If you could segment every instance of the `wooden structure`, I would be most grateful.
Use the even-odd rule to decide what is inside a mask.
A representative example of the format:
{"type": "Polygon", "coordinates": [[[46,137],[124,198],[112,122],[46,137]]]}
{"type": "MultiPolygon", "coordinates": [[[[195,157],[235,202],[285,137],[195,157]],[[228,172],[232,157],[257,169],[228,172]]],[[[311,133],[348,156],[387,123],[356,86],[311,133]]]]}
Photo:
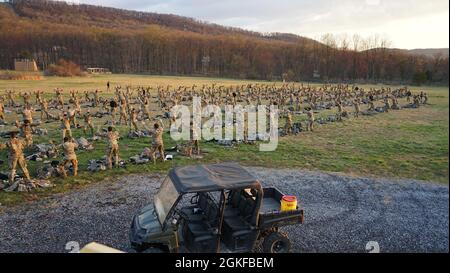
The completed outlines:
{"type": "Polygon", "coordinates": [[[106,68],[97,68],[93,67],[95,68],[86,68],[86,71],[90,74],[111,74],[110,70],[106,68]]]}
{"type": "Polygon", "coordinates": [[[33,72],[37,72],[38,70],[38,68],[35,60],[25,59],[15,59],[14,62],[14,67],[16,71],[33,72]]]}

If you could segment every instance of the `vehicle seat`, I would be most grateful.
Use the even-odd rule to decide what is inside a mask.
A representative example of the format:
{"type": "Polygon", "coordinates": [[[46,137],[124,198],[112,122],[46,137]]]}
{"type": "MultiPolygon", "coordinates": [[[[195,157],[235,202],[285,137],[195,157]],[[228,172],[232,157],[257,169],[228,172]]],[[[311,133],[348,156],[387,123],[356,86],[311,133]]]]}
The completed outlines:
{"type": "Polygon", "coordinates": [[[241,191],[232,191],[231,194],[228,204],[225,206],[224,217],[233,217],[239,215],[239,205],[241,201],[241,191]]]}
{"type": "Polygon", "coordinates": [[[232,213],[225,215],[223,225],[223,236],[224,242],[228,248],[234,251],[247,250],[251,245],[257,233],[253,228],[249,221],[251,219],[255,205],[255,201],[251,198],[240,194],[240,199],[238,207],[232,209],[232,213]]]}
{"type": "Polygon", "coordinates": [[[202,210],[202,214],[195,214],[188,216],[193,218],[192,222],[190,219],[186,224],[184,232],[186,240],[190,250],[194,252],[215,252],[217,247],[218,239],[217,229],[218,213],[218,207],[210,197],[206,194],[200,194],[198,203],[201,210],[202,210]]]}

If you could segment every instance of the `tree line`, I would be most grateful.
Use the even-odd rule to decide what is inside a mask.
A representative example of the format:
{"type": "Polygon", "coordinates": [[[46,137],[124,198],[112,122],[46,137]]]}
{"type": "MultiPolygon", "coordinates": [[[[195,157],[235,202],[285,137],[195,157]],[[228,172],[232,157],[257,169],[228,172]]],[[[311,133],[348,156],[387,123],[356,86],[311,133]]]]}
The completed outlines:
{"type": "Polygon", "coordinates": [[[42,0],[14,0],[0,6],[0,68],[12,70],[14,58],[23,57],[33,57],[42,70],[62,59],[71,61],[83,67],[105,67],[116,73],[146,73],[166,75],[201,75],[255,79],[274,80],[284,78],[291,80],[352,81],[448,84],[448,56],[438,55],[432,56],[416,55],[400,50],[389,49],[389,41],[377,36],[366,38],[356,35],[350,37],[327,34],[317,41],[295,35],[279,33],[265,34],[210,24],[179,16],[129,11],[88,5],[73,5],[65,3],[42,0]]]}

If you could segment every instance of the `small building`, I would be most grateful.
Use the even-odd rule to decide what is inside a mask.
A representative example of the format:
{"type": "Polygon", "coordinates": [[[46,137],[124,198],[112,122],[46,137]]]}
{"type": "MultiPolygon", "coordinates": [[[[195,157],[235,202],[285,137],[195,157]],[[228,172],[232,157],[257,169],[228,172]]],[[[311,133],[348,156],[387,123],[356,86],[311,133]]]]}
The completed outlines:
{"type": "Polygon", "coordinates": [[[86,68],[86,71],[90,74],[111,74],[110,70],[106,68],[86,68]]]}
{"type": "Polygon", "coordinates": [[[14,62],[14,67],[16,71],[33,72],[37,72],[38,70],[38,68],[35,60],[25,59],[15,59],[14,62]]]}

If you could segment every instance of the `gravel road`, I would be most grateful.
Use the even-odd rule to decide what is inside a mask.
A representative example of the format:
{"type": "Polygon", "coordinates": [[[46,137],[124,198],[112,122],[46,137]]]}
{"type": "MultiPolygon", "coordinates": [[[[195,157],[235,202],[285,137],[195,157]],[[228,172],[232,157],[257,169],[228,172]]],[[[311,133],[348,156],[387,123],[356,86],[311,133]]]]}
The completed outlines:
{"type": "MultiPolygon", "coordinates": [[[[427,182],[405,180],[397,181],[349,177],[344,175],[296,170],[257,168],[247,168],[258,177],[265,186],[275,186],[285,193],[298,196],[301,205],[305,210],[305,224],[297,226],[284,228],[293,242],[293,252],[368,252],[365,245],[369,242],[377,242],[380,252],[449,252],[449,187],[427,182]]],[[[152,174],[150,175],[132,175],[120,178],[115,181],[106,181],[64,195],[60,194],[35,202],[12,208],[4,208],[0,215],[0,252],[68,252],[73,241],[83,245],[93,240],[129,252],[128,233],[131,218],[141,207],[150,202],[163,176],[152,174]]]]}

